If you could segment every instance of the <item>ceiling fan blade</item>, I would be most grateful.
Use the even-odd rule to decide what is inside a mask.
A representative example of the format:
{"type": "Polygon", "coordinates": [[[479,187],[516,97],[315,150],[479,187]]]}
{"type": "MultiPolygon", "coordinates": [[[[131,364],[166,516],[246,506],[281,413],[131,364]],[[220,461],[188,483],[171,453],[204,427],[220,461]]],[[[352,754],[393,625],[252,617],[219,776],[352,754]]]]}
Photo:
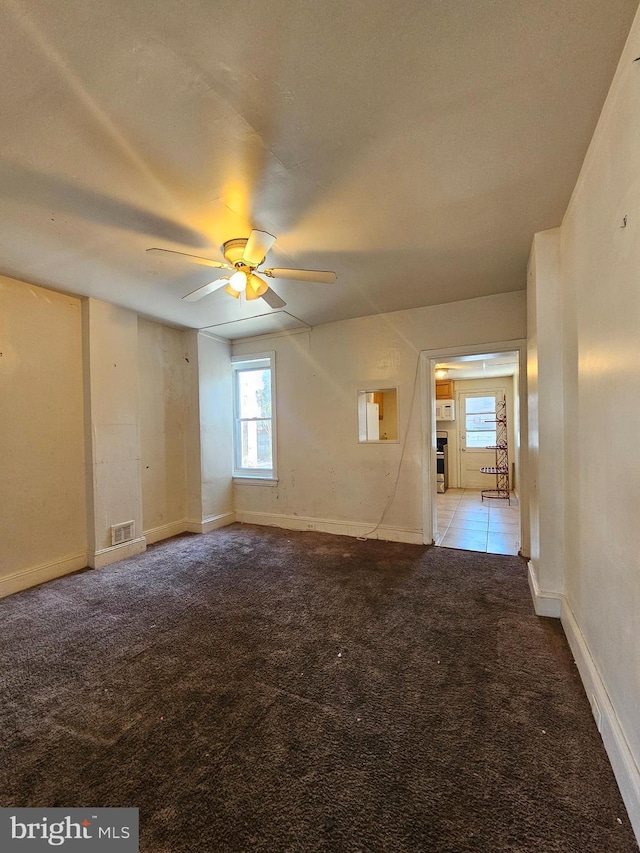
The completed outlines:
{"type": "Polygon", "coordinates": [[[271,278],[287,279],[321,283],[334,283],[338,280],[336,273],[331,271],[309,270],[294,269],[272,268],[274,269],[261,270],[262,273],[271,278]]]}
{"type": "Polygon", "coordinates": [[[276,241],[275,237],[267,232],[259,231],[254,229],[249,236],[243,254],[243,260],[248,266],[255,267],[259,265],[264,259],[266,255],[276,241]]]}
{"type": "Polygon", "coordinates": [[[193,263],[206,266],[223,269],[234,269],[229,264],[195,256],[188,254],[171,250],[156,248],[150,248],[146,250],[147,254],[158,255],[166,255],[183,258],[193,263]]]}
{"type": "Polygon", "coordinates": [[[229,280],[226,276],[209,283],[182,297],[183,300],[191,302],[196,301],[202,298],[220,288],[227,285],[229,280]]]}
{"type": "Polygon", "coordinates": [[[279,297],[270,287],[262,295],[262,299],[266,301],[268,305],[272,308],[283,308],[287,303],[279,297]]]}

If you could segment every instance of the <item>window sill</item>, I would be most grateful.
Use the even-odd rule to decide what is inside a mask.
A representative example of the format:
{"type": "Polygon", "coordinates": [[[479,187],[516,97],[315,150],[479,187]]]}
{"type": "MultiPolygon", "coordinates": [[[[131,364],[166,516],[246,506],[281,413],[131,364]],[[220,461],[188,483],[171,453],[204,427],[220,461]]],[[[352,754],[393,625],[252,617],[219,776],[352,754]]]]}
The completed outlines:
{"type": "Polygon", "coordinates": [[[234,484],[245,485],[259,485],[272,487],[277,486],[278,482],[277,478],[250,476],[235,475],[232,479],[234,484]]]}

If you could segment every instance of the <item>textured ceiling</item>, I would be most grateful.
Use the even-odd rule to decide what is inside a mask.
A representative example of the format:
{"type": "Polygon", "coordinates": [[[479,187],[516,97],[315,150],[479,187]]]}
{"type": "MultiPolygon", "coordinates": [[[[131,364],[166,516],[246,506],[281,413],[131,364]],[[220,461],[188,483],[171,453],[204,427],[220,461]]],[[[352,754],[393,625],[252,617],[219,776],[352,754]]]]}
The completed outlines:
{"type": "Polygon", "coordinates": [[[302,323],[311,324],[522,289],[532,234],[560,224],[637,6],[637,0],[339,0],[224,0],[4,0],[0,60],[0,272],[15,278],[117,303],[158,319],[234,337],[302,323]],[[263,300],[244,304],[219,291],[194,304],[180,298],[213,277],[207,268],[145,255],[146,248],[159,246],[220,260],[221,242],[248,234],[253,226],[278,236],[268,265],[332,269],[339,275],[335,285],[273,281],[273,289],[287,301],[287,315],[276,316],[263,300]],[[239,320],[264,314],[249,324],[239,320]]]}

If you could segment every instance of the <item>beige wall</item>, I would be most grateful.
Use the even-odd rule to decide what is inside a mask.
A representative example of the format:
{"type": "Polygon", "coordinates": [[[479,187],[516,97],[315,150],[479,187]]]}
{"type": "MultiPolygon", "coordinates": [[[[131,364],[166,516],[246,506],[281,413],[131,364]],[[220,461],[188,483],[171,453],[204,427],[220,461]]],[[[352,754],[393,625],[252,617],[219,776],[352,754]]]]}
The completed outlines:
{"type": "Polygon", "coordinates": [[[35,582],[84,567],[87,549],[85,507],[82,342],[81,304],[79,299],[0,277],[0,482],[0,516],[2,528],[0,554],[0,596],[35,582]]]}
{"type": "Polygon", "coordinates": [[[189,409],[188,386],[186,372],[190,365],[186,347],[185,332],[143,319],[138,319],[138,355],[142,485],[143,529],[147,542],[170,535],[174,524],[183,524],[187,516],[186,458],[189,409]]]}
{"type": "Polygon", "coordinates": [[[402,452],[402,442],[407,434],[407,444],[396,494],[380,530],[379,536],[421,542],[423,534],[423,501],[420,381],[415,369],[421,350],[521,339],[526,335],[525,291],[324,325],[305,333],[236,343],[233,348],[234,355],[276,349],[278,428],[278,486],[235,485],[235,506],[239,518],[291,527],[324,529],[351,534],[365,532],[378,522],[391,495],[402,452]],[[358,442],[357,389],[398,387],[400,444],[362,444],[358,442]],[[417,391],[410,422],[414,385],[417,391]]]}
{"type": "Polygon", "coordinates": [[[232,422],[230,344],[139,318],[135,313],[95,299],[79,299],[0,277],[0,391],[3,415],[0,419],[0,460],[3,487],[0,491],[0,596],[90,565],[97,568],[145,549],[146,544],[186,530],[202,533],[233,520],[231,465],[232,422]],[[112,547],[110,526],[134,520],[134,541],[112,547]]]}
{"type": "Polygon", "coordinates": [[[563,579],[554,568],[547,580],[552,589],[562,590],[562,620],[591,703],[601,715],[601,732],[638,838],[640,834],[640,596],[640,451],[636,440],[640,414],[640,151],[640,94],[637,57],[640,38],[640,19],[636,19],[560,232],[560,273],[554,273],[553,262],[544,274],[539,266],[542,257],[548,261],[554,246],[536,244],[535,295],[538,375],[540,564],[541,582],[546,585],[544,548],[556,546],[546,563],[563,565],[563,579]],[[561,396],[564,404],[562,481],[558,487],[558,470],[543,469],[543,426],[553,401],[542,394],[553,373],[562,375],[561,396]],[[563,537],[545,538],[543,523],[543,492],[546,513],[563,519],[563,537]]]}
{"type": "Polygon", "coordinates": [[[88,564],[96,567],[114,559],[116,554],[121,557],[143,550],[142,523],[141,457],[139,423],[137,316],[128,310],[93,299],[83,300],[85,389],[85,429],[88,471],[88,564]],[[134,521],[134,543],[119,546],[118,552],[111,552],[111,525],[134,521]]]}
{"type": "Polygon", "coordinates": [[[148,542],[154,542],[181,531],[204,532],[233,520],[232,465],[232,399],[229,343],[192,331],[174,329],[140,318],[138,325],[139,380],[144,532],[148,542]]]}

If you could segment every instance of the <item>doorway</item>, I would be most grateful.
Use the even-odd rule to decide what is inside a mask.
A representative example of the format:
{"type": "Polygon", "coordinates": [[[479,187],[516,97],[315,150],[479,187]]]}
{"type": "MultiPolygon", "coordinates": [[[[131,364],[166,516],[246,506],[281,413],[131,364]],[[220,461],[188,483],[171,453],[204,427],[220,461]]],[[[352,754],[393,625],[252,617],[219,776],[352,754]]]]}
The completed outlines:
{"type": "Polygon", "coordinates": [[[431,533],[430,541],[437,546],[506,554],[527,553],[528,546],[522,540],[521,508],[526,499],[526,470],[520,452],[522,436],[526,429],[524,379],[520,368],[525,352],[524,341],[505,344],[423,353],[423,425],[425,429],[424,471],[425,541],[431,533]],[[448,461],[447,486],[443,489],[437,466],[443,442],[447,445],[448,461]],[[505,431],[498,436],[498,420],[501,411],[505,412],[505,431]],[[504,472],[499,484],[502,488],[508,478],[508,494],[497,488],[497,471],[504,472]],[[444,400],[443,393],[450,395],[448,400],[444,400]]]}
{"type": "MultiPolygon", "coordinates": [[[[486,387],[482,380],[467,379],[464,386],[468,389],[478,383],[481,387],[476,390],[460,390],[456,392],[460,423],[457,446],[459,478],[459,488],[481,490],[491,487],[484,471],[496,465],[496,455],[495,450],[498,444],[497,429],[497,414],[500,401],[511,403],[511,394],[507,397],[506,377],[495,382],[495,387],[486,387]]],[[[512,404],[504,407],[511,416],[507,418],[507,429],[512,422],[512,404]]],[[[509,460],[508,446],[514,442],[507,442],[506,447],[509,460]]]]}

